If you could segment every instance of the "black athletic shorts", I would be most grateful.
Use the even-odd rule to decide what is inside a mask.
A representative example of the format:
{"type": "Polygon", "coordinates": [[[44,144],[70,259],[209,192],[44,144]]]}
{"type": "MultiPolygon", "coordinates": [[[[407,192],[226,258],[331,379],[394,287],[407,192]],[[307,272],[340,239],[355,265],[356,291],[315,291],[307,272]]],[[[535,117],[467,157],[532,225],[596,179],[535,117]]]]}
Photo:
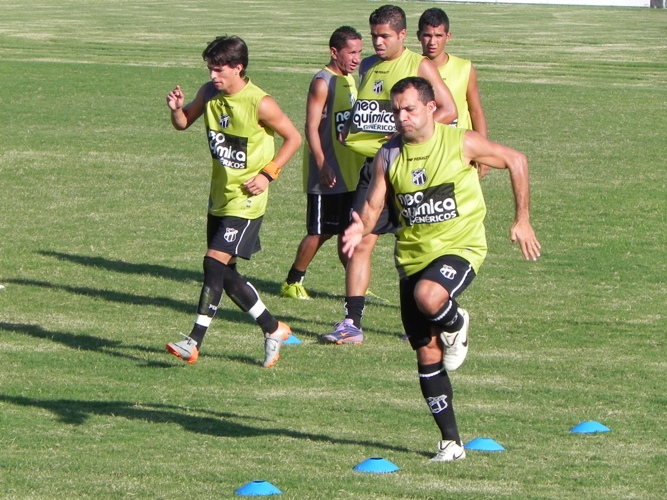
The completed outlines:
{"type": "Polygon", "coordinates": [[[251,220],[237,217],[229,216],[218,217],[208,214],[207,225],[207,242],[208,248],[226,253],[233,256],[237,256],[249,260],[253,254],[261,250],[261,245],[259,237],[259,233],[263,217],[251,220]]]}
{"type": "Polygon", "coordinates": [[[350,222],[354,192],[347,192],[343,193],[321,195],[315,194],[307,194],[307,231],[308,235],[336,235],[344,233],[350,222]]]}
{"type": "Polygon", "coordinates": [[[413,349],[415,350],[428,344],[431,340],[433,323],[418,308],[413,294],[418,281],[425,279],[436,282],[448,291],[450,298],[454,299],[468,287],[476,275],[470,263],[461,257],[453,255],[445,255],[436,259],[424,269],[417,273],[401,280],[399,284],[401,315],[404,328],[413,349]]]}
{"type": "MultiPolygon", "coordinates": [[[[353,209],[358,213],[360,213],[365,201],[371,178],[371,166],[374,158],[367,158],[360,171],[360,176],[355,193],[354,192],[353,209]]],[[[396,234],[398,227],[397,218],[395,214],[395,210],[392,204],[385,202],[383,209],[374,228],[371,232],[376,235],[389,234],[396,234]]]]}

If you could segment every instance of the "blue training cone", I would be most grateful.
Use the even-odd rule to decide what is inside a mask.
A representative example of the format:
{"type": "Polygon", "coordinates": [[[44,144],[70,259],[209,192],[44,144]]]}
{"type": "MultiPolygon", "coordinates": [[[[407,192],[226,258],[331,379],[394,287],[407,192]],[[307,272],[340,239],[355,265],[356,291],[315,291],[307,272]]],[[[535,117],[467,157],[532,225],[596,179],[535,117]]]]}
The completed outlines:
{"type": "Polygon", "coordinates": [[[585,421],[570,429],[570,432],[574,433],[585,434],[589,434],[609,432],[611,431],[611,429],[598,422],[594,421],[585,421]]]}
{"type": "Polygon", "coordinates": [[[389,461],[385,459],[378,457],[372,457],[360,463],[352,469],[357,472],[372,473],[392,473],[398,471],[399,469],[396,465],[389,461]]]}
{"type": "Polygon", "coordinates": [[[483,438],[476,438],[464,445],[465,450],[470,450],[492,452],[496,452],[505,451],[504,447],[492,439],[488,438],[483,438]]]}
{"type": "Polygon", "coordinates": [[[236,495],[247,496],[262,496],[277,495],[281,494],[281,491],[269,482],[261,480],[256,480],[251,482],[236,490],[235,493],[236,495]]]}
{"type": "Polygon", "coordinates": [[[284,345],[294,345],[301,344],[301,342],[297,337],[292,334],[290,334],[288,338],[288,339],[283,342],[284,345]]]}

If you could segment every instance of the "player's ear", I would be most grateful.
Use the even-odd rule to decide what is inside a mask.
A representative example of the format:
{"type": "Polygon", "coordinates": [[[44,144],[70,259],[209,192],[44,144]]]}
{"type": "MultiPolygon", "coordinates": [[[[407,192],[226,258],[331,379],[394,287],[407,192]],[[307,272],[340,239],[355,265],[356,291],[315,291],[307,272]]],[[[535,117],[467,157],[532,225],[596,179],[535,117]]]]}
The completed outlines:
{"type": "Polygon", "coordinates": [[[434,113],[437,107],[437,105],[435,101],[429,101],[426,106],[427,106],[427,109],[430,114],[434,113]]]}

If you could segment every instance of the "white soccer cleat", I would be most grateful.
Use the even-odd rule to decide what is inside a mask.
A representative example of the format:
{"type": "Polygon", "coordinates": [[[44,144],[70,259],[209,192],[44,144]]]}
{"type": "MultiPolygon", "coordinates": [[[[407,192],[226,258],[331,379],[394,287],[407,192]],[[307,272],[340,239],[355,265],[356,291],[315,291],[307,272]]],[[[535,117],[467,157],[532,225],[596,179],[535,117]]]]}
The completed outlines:
{"type": "Polygon", "coordinates": [[[463,325],[459,331],[450,333],[446,332],[442,332],[440,336],[444,347],[444,353],[443,360],[445,371],[454,371],[462,365],[466,358],[468,350],[468,340],[469,314],[463,309],[459,307],[458,312],[463,318],[463,325]]]}
{"type": "Polygon", "coordinates": [[[166,349],[167,351],[190,364],[194,364],[197,360],[199,355],[197,344],[193,339],[181,333],[178,333],[184,337],[184,340],[177,342],[167,344],[166,349]]]}
{"type": "Polygon", "coordinates": [[[265,358],[263,363],[263,367],[268,368],[272,367],[278,360],[280,356],[279,351],[285,340],[289,338],[291,331],[290,327],[286,324],[279,321],[278,323],[278,327],[274,333],[270,334],[265,334],[265,340],[264,344],[265,350],[265,358]]]}
{"type": "Polygon", "coordinates": [[[452,440],[441,440],[438,444],[438,453],[429,462],[452,462],[457,460],[461,460],[466,458],[465,448],[452,440]]]}

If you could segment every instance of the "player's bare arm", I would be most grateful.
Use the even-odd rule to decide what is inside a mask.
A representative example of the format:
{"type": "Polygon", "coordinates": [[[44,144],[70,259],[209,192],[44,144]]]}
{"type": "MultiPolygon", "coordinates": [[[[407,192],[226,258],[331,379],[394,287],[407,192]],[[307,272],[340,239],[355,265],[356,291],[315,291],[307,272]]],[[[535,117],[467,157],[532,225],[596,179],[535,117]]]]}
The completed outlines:
{"type": "Polygon", "coordinates": [[[467,131],[464,140],[464,155],[467,160],[472,160],[499,169],[508,169],[510,176],[515,202],[515,220],[510,231],[510,241],[518,243],[524,256],[528,260],[536,260],[540,255],[541,246],[530,223],[529,207],[530,203],[529,177],[527,160],[524,154],[511,148],[488,140],[475,131],[467,131]]]}
{"type": "Polygon", "coordinates": [[[312,153],[319,171],[319,181],[322,186],[327,187],[333,187],[336,183],[336,178],[334,172],[327,163],[320,139],[319,131],[319,127],[328,95],[328,87],[324,80],[317,78],[311,82],[307,99],[305,133],[309,148],[312,153]]]}
{"type": "Polygon", "coordinates": [[[372,166],[371,177],[366,200],[362,208],[361,213],[352,212],[352,221],[342,237],[343,246],[342,251],[348,258],[352,257],[355,248],[361,241],[363,237],[371,232],[375,226],[384,206],[387,189],[387,180],[385,175],[383,163],[378,154],[375,158],[372,166]]]}
{"type": "Polygon", "coordinates": [[[171,111],[171,122],[175,129],[180,130],[185,130],[203,114],[204,110],[204,86],[202,86],[196,95],[194,100],[184,106],[185,97],[179,85],[176,88],[169,92],[166,99],[168,107],[171,111]]]}
{"type": "Polygon", "coordinates": [[[468,108],[472,123],[472,129],[486,138],[488,137],[487,122],[483,111],[478,84],[477,75],[475,68],[471,66],[466,94],[466,98],[468,103],[468,108]]]}
{"type": "Polygon", "coordinates": [[[454,122],[458,116],[457,109],[454,100],[450,91],[443,81],[435,65],[429,59],[424,58],[419,66],[418,75],[428,80],[431,84],[434,91],[437,108],[434,117],[435,121],[446,124],[454,122]]]}
{"type": "MultiPolygon", "coordinates": [[[[298,150],[302,143],[301,136],[288,117],[283,112],[274,99],[269,96],[265,96],[260,102],[258,109],[258,117],[260,124],[272,130],[282,138],[283,142],[270,164],[265,167],[264,172],[274,179],[278,177],[280,171],[289,161],[298,150]]],[[[261,173],[244,183],[244,186],[251,194],[256,195],[261,193],[267,188],[270,181],[266,175],[261,173]]]]}
{"type": "MultiPolygon", "coordinates": [[[[478,84],[476,69],[471,65],[468,84],[466,94],[466,98],[472,126],[472,130],[480,133],[483,137],[488,138],[487,122],[483,111],[478,84]]],[[[490,167],[484,164],[477,164],[478,174],[480,179],[486,176],[490,167]]]]}

